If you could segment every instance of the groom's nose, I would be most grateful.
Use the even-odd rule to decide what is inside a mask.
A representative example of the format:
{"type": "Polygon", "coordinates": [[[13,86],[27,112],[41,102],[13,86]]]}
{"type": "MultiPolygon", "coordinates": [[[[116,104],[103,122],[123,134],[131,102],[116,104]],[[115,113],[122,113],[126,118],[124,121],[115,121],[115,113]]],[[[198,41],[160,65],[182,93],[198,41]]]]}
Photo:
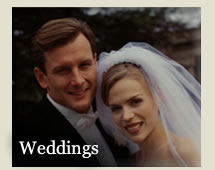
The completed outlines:
{"type": "Polygon", "coordinates": [[[79,70],[78,69],[74,69],[72,75],[71,76],[71,80],[70,81],[71,85],[76,86],[82,86],[85,80],[84,80],[83,76],[79,70]]]}

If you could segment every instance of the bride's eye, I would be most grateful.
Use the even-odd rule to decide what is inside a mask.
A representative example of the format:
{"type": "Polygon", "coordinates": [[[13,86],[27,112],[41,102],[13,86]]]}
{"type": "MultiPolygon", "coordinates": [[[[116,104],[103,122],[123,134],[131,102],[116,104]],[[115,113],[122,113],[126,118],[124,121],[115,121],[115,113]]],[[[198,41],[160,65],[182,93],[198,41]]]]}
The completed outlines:
{"type": "Polygon", "coordinates": [[[120,112],[121,108],[120,106],[114,106],[110,107],[110,108],[113,113],[117,113],[120,112]]]}
{"type": "Polygon", "coordinates": [[[137,99],[133,99],[130,103],[132,106],[136,106],[140,104],[143,100],[139,98],[135,98],[137,99]]]}

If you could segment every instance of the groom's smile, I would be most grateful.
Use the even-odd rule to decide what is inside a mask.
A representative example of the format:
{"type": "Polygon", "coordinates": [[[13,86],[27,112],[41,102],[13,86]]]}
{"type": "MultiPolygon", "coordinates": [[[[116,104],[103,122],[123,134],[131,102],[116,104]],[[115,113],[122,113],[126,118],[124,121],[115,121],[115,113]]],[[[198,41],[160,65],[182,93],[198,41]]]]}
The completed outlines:
{"type": "Polygon", "coordinates": [[[89,88],[86,88],[82,90],[73,91],[69,91],[69,94],[75,97],[77,100],[82,99],[86,96],[89,91],[89,88]]]}

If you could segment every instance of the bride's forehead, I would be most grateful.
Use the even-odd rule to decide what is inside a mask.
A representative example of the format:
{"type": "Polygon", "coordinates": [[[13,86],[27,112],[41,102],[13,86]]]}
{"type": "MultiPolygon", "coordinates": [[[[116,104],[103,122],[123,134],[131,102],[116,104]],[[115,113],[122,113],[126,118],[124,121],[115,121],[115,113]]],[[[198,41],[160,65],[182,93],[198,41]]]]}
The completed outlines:
{"type": "Polygon", "coordinates": [[[112,94],[124,93],[125,95],[128,94],[130,95],[129,92],[131,93],[141,92],[139,91],[149,94],[147,93],[151,93],[151,91],[149,87],[147,82],[146,81],[143,76],[131,75],[124,77],[118,80],[114,83],[110,89],[109,94],[112,90],[112,94]]]}
{"type": "Polygon", "coordinates": [[[142,80],[129,77],[127,77],[120,80],[110,89],[109,94],[108,100],[109,105],[117,104],[122,103],[126,103],[137,97],[144,97],[142,98],[150,97],[150,98],[152,97],[151,92],[147,85],[145,81],[143,82],[142,80]]]}

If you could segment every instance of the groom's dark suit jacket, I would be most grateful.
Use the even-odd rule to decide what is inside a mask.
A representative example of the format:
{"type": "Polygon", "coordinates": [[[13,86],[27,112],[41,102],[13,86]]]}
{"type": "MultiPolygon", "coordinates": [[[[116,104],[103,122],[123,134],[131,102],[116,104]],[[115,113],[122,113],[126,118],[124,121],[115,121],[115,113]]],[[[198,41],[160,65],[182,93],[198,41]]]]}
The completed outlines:
{"type": "MultiPolygon", "coordinates": [[[[28,141],[37,141],[37,144],[46,146],[51,144],[51,140],[55,140],[59,145],[61,140],[70,141],[70,145],[79,145],[82,149],[82,146],[86,144],[79,134],[57,109],[50,103],[45,96],[40,103],[36,106],[32,113],[28,114],[28,116],[22,121],[23,123],[18,122],[15,120],[13,120],[12,135],[12,166],[17,167],[24,167],[28,166],[33,167],[41,167],[45,166],[56,167],[62,166],[63,167],[69,166],[76,167],[101,166],[98,161],[95,155],[93,155],[89,158],[83,158],[81,154],[66,154],[62,155],[54,154],[50,155],[46,154],[40,155],[35,149],[32,155],[27,151],[24,156],[19,141],[24,141],[25,143],[28,141]]],[[[99,121],[97,119],[96,123],[102,134],[109,146],[114,156],[118,163],[118,166],[129,166],[128,159],[128,153],[127,149],[121,147],[115,144],[113,138],[107,135],[99,121]]]]}

